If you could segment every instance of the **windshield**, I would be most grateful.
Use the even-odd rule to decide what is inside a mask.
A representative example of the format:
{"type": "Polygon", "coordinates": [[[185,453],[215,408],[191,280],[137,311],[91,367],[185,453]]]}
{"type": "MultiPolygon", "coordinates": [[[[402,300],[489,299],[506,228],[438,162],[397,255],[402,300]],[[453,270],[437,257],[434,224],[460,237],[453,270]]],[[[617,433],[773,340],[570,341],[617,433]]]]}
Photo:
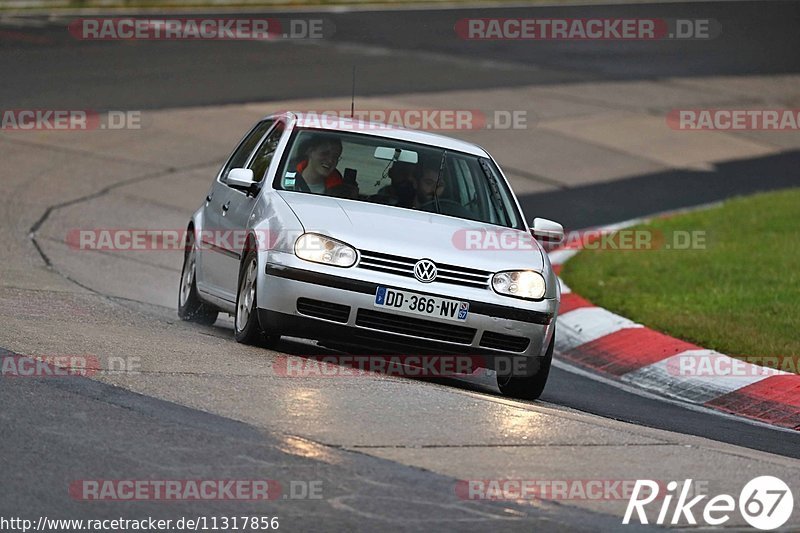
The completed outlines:
{"type": "Polygon", "coordinates": [[[524,227],[508,188],[494,164],[488,159],[434,147],[368,135],[322,130],[299,129],[294,132],[274,185],[276,189],[332,196],[408,209],[413,209],[519,229],[524,227]]]}

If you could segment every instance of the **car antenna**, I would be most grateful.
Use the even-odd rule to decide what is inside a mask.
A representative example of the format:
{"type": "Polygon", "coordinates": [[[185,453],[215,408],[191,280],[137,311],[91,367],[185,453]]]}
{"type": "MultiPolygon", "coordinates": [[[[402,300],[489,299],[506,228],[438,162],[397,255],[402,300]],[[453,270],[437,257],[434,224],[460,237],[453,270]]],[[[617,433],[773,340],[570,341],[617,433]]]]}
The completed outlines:
{"type": "Polygon", "coordinates": [[[354,118],[354,100],[355,96],[356,74],[356,67],[357,66],[353,65],[352,74],[352,80],[351,103],[351,118],[354,118]]]}

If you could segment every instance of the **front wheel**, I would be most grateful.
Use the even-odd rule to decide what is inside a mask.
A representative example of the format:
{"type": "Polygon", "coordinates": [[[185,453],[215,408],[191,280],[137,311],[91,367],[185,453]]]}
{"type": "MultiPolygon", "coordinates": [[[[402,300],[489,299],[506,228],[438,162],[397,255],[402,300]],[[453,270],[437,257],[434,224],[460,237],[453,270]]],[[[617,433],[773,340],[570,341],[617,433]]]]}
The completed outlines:
{"type": "Polygon", "coordinates": [[[532,373],[523,377],[497,376],[498,386],[503,395],[526,400],[534,400],[539,398],[543,392],[547,381],[551,365],[554,348],[555,335],[554,331],[545,356],[530,359],[529,364],[537,365],[538,367],[532,369],[532,373]]]}
{"type": "Polygon", "coordinates": [[[242,262],[240,270],[234,323],[235,339],[239,342],[247,344],[272,346],[276,343],[280,336],[273,335],[267,336],[262,329],[258,316],[257,297],[258,264],[257,255],[254,251],[249,251],[242,262]]]}
{"type": "Polygon", "coordinates": [[[213,325],[218,317],[218,311],[209,304],[202,301],[199,297],[196,284],[196,249],[192,230],[187,232],[186,247],[178,297],[178,315],[181,320],[194,322],[205,325],[213,325]]]}

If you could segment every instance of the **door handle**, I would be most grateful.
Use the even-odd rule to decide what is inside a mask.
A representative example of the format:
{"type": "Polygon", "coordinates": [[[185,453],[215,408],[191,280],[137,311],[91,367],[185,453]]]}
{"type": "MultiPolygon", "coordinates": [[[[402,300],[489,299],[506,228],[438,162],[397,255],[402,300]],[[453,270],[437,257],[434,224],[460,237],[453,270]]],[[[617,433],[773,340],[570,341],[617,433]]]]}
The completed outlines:
{"type": "Polygon", "coordinates": [[[223,217],[226,214],[229,209],[230,205],[230,200],[223,205],[222,206],[223,217]]]}

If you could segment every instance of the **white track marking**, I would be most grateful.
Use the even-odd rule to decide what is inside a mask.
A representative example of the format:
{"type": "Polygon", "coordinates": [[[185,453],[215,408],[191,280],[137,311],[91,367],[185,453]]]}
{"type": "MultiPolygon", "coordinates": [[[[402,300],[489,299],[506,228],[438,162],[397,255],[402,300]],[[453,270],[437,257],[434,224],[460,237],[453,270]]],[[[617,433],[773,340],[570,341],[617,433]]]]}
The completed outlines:
{"type": "Polygon", "coordinates": [[[715,358],[727,358],[731,363],[733,359],[711,350],[689,350],[620,376],[621,381],[635,384],[640,387],[667,395],[671,397],[695,403],[704,403],[762,380],[770,376],[760,371],[753,365],[746,371],[752,375],[689,375],[680,369],[685,363],[699,357],[709,357],[709,361],[715,358]]]}
{"type": "Polygon", "coordinates": [[[612,313],[602,308],[596,307],[577,308],[558,317],[558,323],[556,345],[559,350],[565,351],[579,346],[591,341],[623,329],[632,328],[641,328],[642,326],[628,319],[612,313]]]}
{"type": "Polygon", "coordinates": [[[580,251],[579,249],[560,249],[548,253],[549,258],[552,265],[559,265],[563,264],[570,259],[580,251]]]}
{"type": "Polygon", "coordinates": [[[701,405],[691,403],[663,396],[617,380],[605,377],[572,365],[554,357],[553,366],[561,370],[602,383],[640,397],[663,402],[682,407],[688,410],[715,416],[765,429],[769,429],[796,435],[797,431],[792,429],[786,428],[723,412],[701,405]]]}

